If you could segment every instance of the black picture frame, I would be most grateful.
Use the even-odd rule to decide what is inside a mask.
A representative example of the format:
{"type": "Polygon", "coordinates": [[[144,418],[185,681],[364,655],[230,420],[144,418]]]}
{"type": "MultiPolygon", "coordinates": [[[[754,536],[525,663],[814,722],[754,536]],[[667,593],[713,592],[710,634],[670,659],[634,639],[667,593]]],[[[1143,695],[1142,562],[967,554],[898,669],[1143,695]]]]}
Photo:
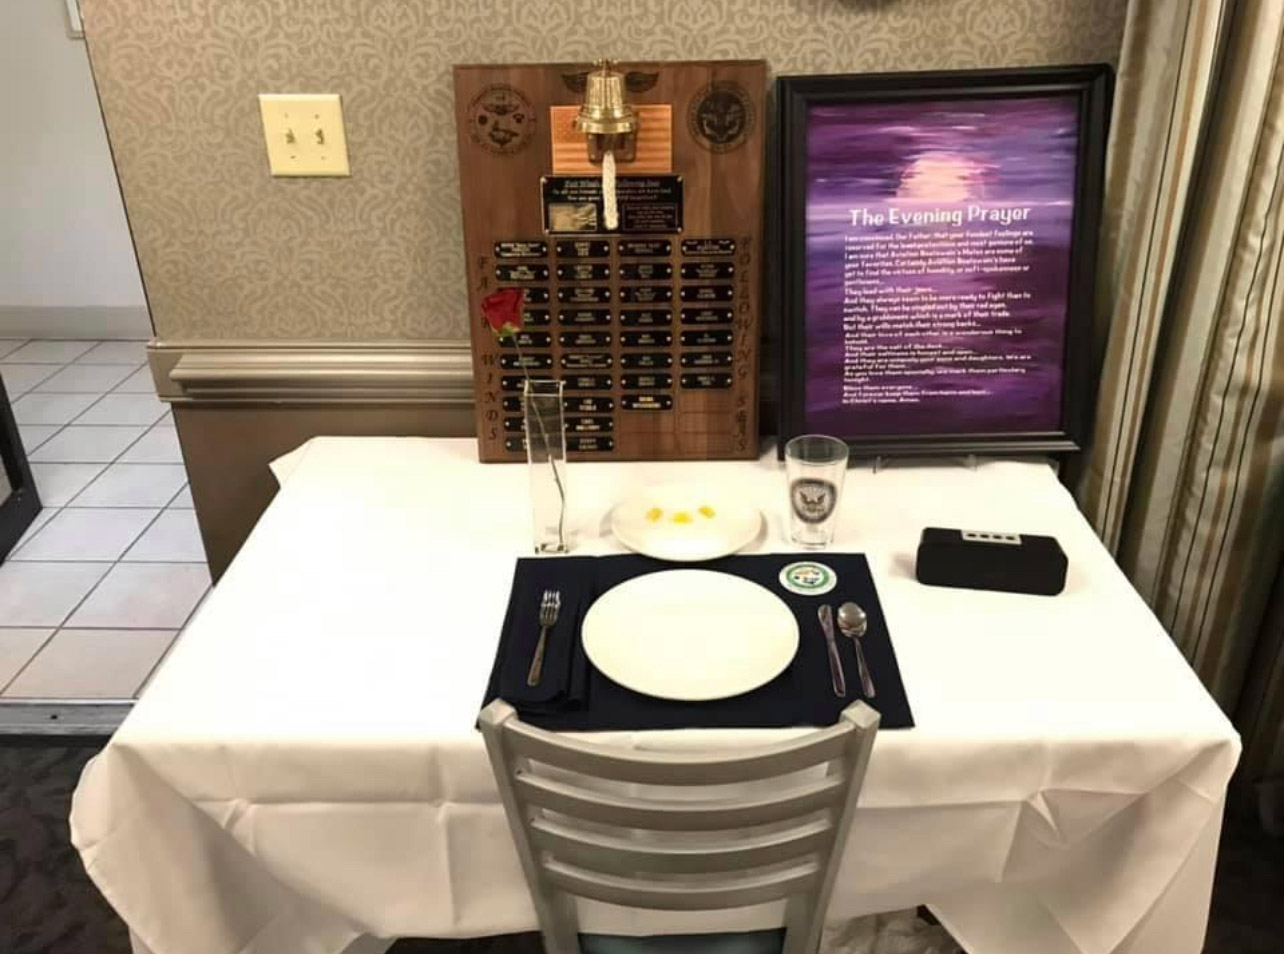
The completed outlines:
{"type": "Polygon", "coordinates": [[[40,511],[41,504],[2,379],[0,379],[0,465],[10,485],[10,494],[0,502],[0,564],[4,561],[40,511]]]}
{"type": "Polygon", "coordinates": [[[776,117],[770,223],[778,253],[768,282],[775,295],[772,307],[780,344],[779,454],[789,439],[805,432],[806,372],[805,366],[807,135],[807,114],[812,106],[923,100],[1004,98],[1073,93],[1079,97],[1079,137],[1070,250],[1060,426],[1053,431],[874,435],[833,434],[847,441],[855,456],[1070,453],[1083,449],[1096,387],[1090,364],[1096,262],[1104,175],[1106,142],[1114,79],[1112,68],[1105,63],[1073,66],[914,73],[792,76],[779,77],[776,86],[776,117]]]}

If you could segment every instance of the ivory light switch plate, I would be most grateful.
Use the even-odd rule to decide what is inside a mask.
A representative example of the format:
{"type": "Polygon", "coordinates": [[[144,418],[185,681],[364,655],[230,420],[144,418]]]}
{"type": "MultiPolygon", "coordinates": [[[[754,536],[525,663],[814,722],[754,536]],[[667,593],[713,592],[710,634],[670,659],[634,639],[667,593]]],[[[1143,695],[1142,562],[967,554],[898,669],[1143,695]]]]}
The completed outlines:
{"type": "Polygon", "coordinates": [[[272,176],[350,176],[350,171],[339,94],[259,94],[259,101],[272,176]]]}

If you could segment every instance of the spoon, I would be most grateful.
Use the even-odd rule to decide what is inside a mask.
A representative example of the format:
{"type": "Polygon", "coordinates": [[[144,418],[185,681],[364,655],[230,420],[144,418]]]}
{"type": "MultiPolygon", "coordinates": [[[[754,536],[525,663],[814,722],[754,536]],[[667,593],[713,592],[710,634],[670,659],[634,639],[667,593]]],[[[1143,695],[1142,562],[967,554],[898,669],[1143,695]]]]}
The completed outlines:
{"type": "Polygon", "coordinates": [[[868,619],[863,609],[854,602],[845,602],[838,609],[837,620],[838,626],[843,635],[852,639],[856,653],[863,694],[867,698],[873,698],[876,693],[860,641],[867,631],[868,619]]]}

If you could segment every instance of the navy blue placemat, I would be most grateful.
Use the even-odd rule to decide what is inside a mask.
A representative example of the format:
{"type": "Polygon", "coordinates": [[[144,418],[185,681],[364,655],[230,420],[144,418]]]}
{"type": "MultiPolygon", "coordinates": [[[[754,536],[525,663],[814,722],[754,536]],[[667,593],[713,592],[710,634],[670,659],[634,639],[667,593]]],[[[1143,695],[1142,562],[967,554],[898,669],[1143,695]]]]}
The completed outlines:
{"type": "Polygon", "coordinates": [[[862,698],[855,651],[850,639],[838,634],[838,646],[847,680],[848,697],[838,698],[832,690],[827,649],[815,615],[821,602],[855,601],[868,613],[868,631],[862,642],[877,694],[866,701],[881,713],[881,729],[910,728],[914,723],[875,586],[863,554],[825,553],[737,556],[682,567],[727,572],[762,585],[782,599],[796,615],[800,629],[799,651],[787,669],[766,685],[737,697],[696,703],[660,699],[634,692],[610,680],[589,663],[580,643],[580,624],[593,602],[610,588],[640,575],[679,568],[673,564],[635,555],[520,559],[517,564],[503,629],[484,704],[501,697],[514,706],[523,720],[555,730],[626,730],[679,728],[825,726],[834,724],[845,707],[862,698]],[[790,562],[818,559],[837,573],[838,588],[820,597],[791,594],[779,584],[779,571],[790,562]],[[537,639],[540,595],[546,589],[561,590],[563,603],[557,625],[549,632],[543,676],[538,687],[527,687],[526,678],[537,639]]]}

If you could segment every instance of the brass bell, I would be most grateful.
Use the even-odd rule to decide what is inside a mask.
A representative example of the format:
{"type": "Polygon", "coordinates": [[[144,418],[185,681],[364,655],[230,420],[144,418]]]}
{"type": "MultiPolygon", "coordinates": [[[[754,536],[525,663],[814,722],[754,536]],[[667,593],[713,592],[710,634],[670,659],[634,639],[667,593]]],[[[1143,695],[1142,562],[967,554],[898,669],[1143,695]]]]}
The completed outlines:
{"type": "Polygon", "coordinates": [[[601,161],[602,154],[609,149],[621,160],[630,161],[634,158],[636,148],[637,112],[625,102],[625,79],[623,74],[612,69],[610,61],[597,62],[597,69],[588,74],[585,97],[575,120],[576,128],[587,136],[591,162],[601,161]]]}

